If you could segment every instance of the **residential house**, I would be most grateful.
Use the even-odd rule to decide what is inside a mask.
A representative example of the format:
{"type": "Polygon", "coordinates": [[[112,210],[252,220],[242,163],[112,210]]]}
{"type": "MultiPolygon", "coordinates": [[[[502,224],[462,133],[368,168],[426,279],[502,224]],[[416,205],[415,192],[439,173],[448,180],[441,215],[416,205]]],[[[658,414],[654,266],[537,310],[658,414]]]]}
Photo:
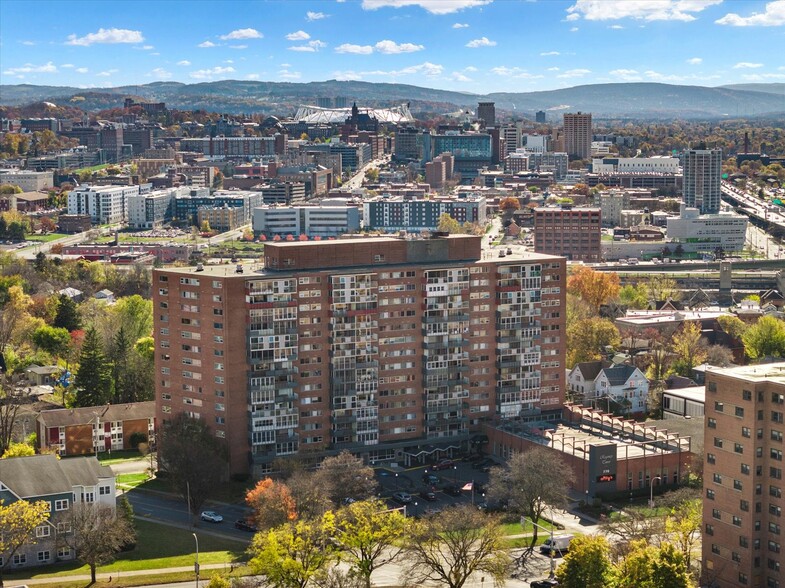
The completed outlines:
{"type": "Polygon", "coordinates": [[[641,370],[634,366],[626,364],[616,365],[599,361],[578,363],[570,372],[568,376],[568,389],[576,395],[582,395],[584,405],[592,404],[610,411],[618,410],[622,412],[633,414],[645,414],[649,388],[649,383],[641,370]]]}
{"type": "Polygon", "coordinates": [[[0,501],[7,505],[20,500],[49,502],[50,508],[50,518],[35,529],[35,543],[22,546],[13,556],[13,560],[8,568],[12,569],[49,564],[74,559],[74,553],[66,544],[63,537],[70,532],[69,513],[76,503],[96,503],[115,508],[115,476],[109,467],[100,465],[95,457],[85,457],[60,460],[53,454],[45,454],[3,460],[0,469],[0,501]]]}
{"type": "Polygon", "coordinates": [[[104,301],[109,304],[113,304],[115,301],[114,293],[108,289],[103,289],[93,294],[95,299],[104,301]]]}
{"type": "Polygon", "coordinates": [[[57,376],[64,370],[61,367],[52,365],[44,366],[32,365],[25,370],[25,373],[30,383],[36,386],[53,386],[57,380],[57,376]]]}
{"type": "Polygon", "coordinates": [[[42,450],[55,450],[60,456],[85,455],[98,451],[131,449],[131,437],[138,433],[153,440],[155,431],[155,401],[133,403],[42,411],[37,418],[37,441],[42,450]]]}

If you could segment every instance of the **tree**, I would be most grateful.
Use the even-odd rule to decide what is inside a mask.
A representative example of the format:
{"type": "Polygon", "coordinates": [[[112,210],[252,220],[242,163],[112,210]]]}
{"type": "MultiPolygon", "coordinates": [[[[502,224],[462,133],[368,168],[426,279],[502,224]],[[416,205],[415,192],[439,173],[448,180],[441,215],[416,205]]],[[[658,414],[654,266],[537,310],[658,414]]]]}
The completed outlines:
{"type": "Polygon", "coordinates": [[[702,504],[700,499],[690,498],[683,501],[674,507],[665,522],[665,530],[674,541],[680,551],[684,561],[686,569],[690,568],[693,548],[700,542],[700,533],[702,525],[702,504]]]}
{"type": "Polygon", "coordinates": [[[453,234],[457,234],[462,232],[461,224],[448,213],[442,213],[439,218],[439,221],[437,227],[437,231],[453,234]]]}
{"type": "Polygon", "coordinates": [[[626,285],[622,287],[619,292],[619,299],[622,304],[632,309],[644,309],[648,307],[649,301],[649,296],[646,286],[642,283],[638,283],[634,285],[626,285]]]}
{"type": "Polygon", "coordinates": [[[722,315],[717,318],[717,321],[724,332],[734,339],[741,340],[743,335],[750,326],[736,316],[730,315],[722,315]]]}
{"type": "Polygon", "coordinates": [[[568,353],[566,366],[574,366],[580,362],[597,360],[602,358],[605,347],[617,348],[621,342],[620,332],[610,319],[595,318],[581,319],[573,323],[567,331],[567,343],[568,353]]]}
{"type": "Polygon", "coordinates": [[[711,345],[706,348],[706,357],[705,361],[710,365],[718,367],[728,367],[733,363],[734,359],[733,352],[728,348],[722,345],[714,344],[716,345],[711,345]]]}
{"type": "Polygon", "coordinates": [[[225,476],[227,467],[225,446],[219,442],[206,424],[201,420],[195,419],[184,413],[179,413],[163,428],[160,436],[158,453],[159,467],[167,473],[170,479],[172,489],[186,499],[190,498],[189,511],[194,515],[198,513],[208,496],[218,487],[225,476]]]}
{"type": "Polygon", "coordinates": [[[128,340],[133,343],[141,338],[151,336],[153,327],[153,323],[152,300],[146,300],[141,296],[139,294],[120,298],[112,308],[110,315],[116,324],[121,325],[125,328],[128,340]]]}
{"type": "Polygon", "coordinates": [[[75,404],[80,407],[93,406],[108,404],[112,397],[112,383],[110,366],[104,352],[96,330],[92,327],[86,331],[79,358],[79,366],[75,375],[75,404]]]}
{"type": "Polygon", "coordinates": [[[335,526],[334,537],[340,546],[342,553],[341,560],[348,563],[364,581],[366,588],[370,588],[372,571],[397,559],[403,546],[402,540],[407,529],[407,520],[400,511],[390,510],[384,502],[376,500],[357,501],[338,511],[335,516],[335,526]]]}
{"type": "Polygon", "coordinates": [[[62,293],[59,298],[59,303],[53,326],[60,328],[64,328],[69,331],[78,330],[81,326],[81,319],[79,315],[77,304],[69,297],[62,293]]]}
{"type": "MultiPolygon", "coordinates": [[[[516,453],[509,461],[506,468],[493,468],[490,475],[489,488],[489,497],[507,504],[509,511],[518,515],[522,515],[537,524],[547,507],[563,505],[566,501],[568,490],[574,478],[572,471],[562,459],[556,451],[540,447],[523,452],[516,453]]],[[[535,524],[528,551],[532,551],[537,542],[538,529],[535,524]]]]}
{"type": "Polygon", "coordinates": [[[619,517],[608,520],[602,524],[602,534],[613,540],[611,549],[617,557],[624,558],[629,554],[636,541],[644,541],[654,546],[658,545],[665,538],[665,528],[663,518],[658,516],[649,516],[642,510],[629,509],[621,513],[619,517]]]}
{"type": "Polygon", "coordinates": [[[498,518],[487,516],[470,505],[449,508],[437,516],[428,517],[416,524],[406,544],[406,575],[412,584],[421,586],[433,583],[451,588],[461,588],[474,573],[487,574],[495,586],[503,586],[510,560],[503,543],[503,533],[498,518]]]}
{"type": "Polygon", "coordinates": [[[685,376],[690,376],[693,367],[704,362],[706,358],[706,354],[705,345],[702,340],[701,329],[698,324],[691,322],[685,322],[680,330],[671,338],[671,350],[675,357],[673,364],[674,371],[680,375],[685,376]]]}
{"type": "Polygon", "coordinates": [[[45,325],[33,331],[32,339],[33,343],[40,349],[56,357],[67,356],[71,342],[70,332],[65,329],[45,325]]]}
{"type": "Polygon", "coordinates": [[[96,572],[97,566],[110,562],[114,557],[124,546],[133,541],[134,534],[124,516],[116,516],[114,509],[110,506],[98,503],[74,503],[68,516],[71,527],[71,533],[63,534],[63,539],[68,546],[74,550],[77,559],[90,567],[91,579],[92,583],[96,583],[96,572]]]}
{"type": "Polygon", "coordinates": [[[594,309],[599,310],[600,306],[617,297],[620,289],[620,282],[619,277],[616,273],[596,271],[584,266],[575,271],[568,279],[567,286],[568,293],[578,296],[594,309]]]}
{"type": "Polygon", "coordinates": [[[557,568],[556,575],[560,587],[569,588],[603,588],[608,585],[611,578],[612,566],[609,557],[610,548],[607,539],[601,536],[593,536],[586,535],[575,537],[571,542],[569,551],[565,556],[561,565],[557,568]]]}
{"type": "Polygon", "coordinates": [[[247,505],[253,509],[256,523],[259,528],[264,529],[275,527],[293,521],[297,518],[297,514],[295,502],[286,484],[275,481],[270,478],[266,478],[259,481],[253,489],[248,490],[245,499],[247,505]]]}
{"type": "Polygon", "coordinates": [[[331,534],[334,527],[333,513],[329,512],[318,520],[310,521],[299,521],[280,526],[265,533],[256,534],[248,551],[252,556],[249,564],[255,573],[265,576],[266,582],[275,588],[305,588],[315,575],[337,559],[337,550],[331,540],[331,534]]]}
{"type": "Polygon", "coordinates": [[[8,288],[7,299],[0,306],[0,355],[4,352],[6,347],[14,335],[18,327],[30,316],[28,310],[32,303],[31,297],[24,293],[22,287],[18,285],[13,285],[8,288]]]}
{"type": "Polygon", "coordinates": [[[379,170],[376,168],[370,168],[365,172],[365,176],[366,180],[372,183],[378,182],[379,176],[379,170]]]}
{"type": "Polygon", "coordinates": [[[645,282],[645,286],[649,298],[656,301],[669,299],[674,300],[681,300],[682,292],[677,283],[674,279],[656,275],[651,277],[645,282]]]}
{"type": "Polygon", "coordinates": [[[328,510],[333,507],[332,503],[322,490],[317,479],[318,472],[313,472],[301,470],[295,470],[287,479],[287,485],[295,502],[298,518],[312,519],[323,515],[328,510]]]}
{"type": "Polygon", "coordinates": [[[316,473],[316,483],[333,504],[337,505],[345,498],[353,498],[358,501],[374,496],[377,490],[377,484],[373,468],[364,464],[361,458],[356,457],[346,450],[336,456],[323,459],[320,469],[316,473]]]}
{"type": "Polygon", "coordinates": [[[689,588],[693,586],[692,582],[689,575],[689,565],[683,554],[671,543],[664,543],[658,550],[656,557],[652,563],[652,588],[666,587],[671,588],[689,588]]]}
{"type": "Polygon", "coordinates": [[[499,203],[499,210],[506,214],[511,214],[516,211],[520,209],[520,202],[517,198],[508,196],[502,199],[499,203]]]}
{"type": "Polygon", "coordinates": [[[5,451],[0,459],[6,459],[11,458],[32,456],[35,455],[35,449],[30,445],[26,443],[17,443],[11,442],[5,451]]]}
{"type": "Polygon", "coordinates": [[[12,563],[13,555],[25,544],[35,544],[36,540],[34,530],[39,526],[46,523],[49,517],[50,503],[45,501],[30,502],[25,500],[18,500],[7,505],[0,499],[0,587],[3,587],[3,570],[12,563]]]}
{"type": "Polygon", "coordinates": [[[12,442],[14,428],[20,405],[19,398],[12,394],[12,384],[7,376],[0,376],[0,455],[4,454],[12,442]]]}
{"type": "Polygon", "coordinates": [[[742,338],[744,345],[746,355],[751,359],[758,359],[768,356],[781,357],[785,357],[785,321],[769,316],[763,316],[743,333],[742,338]]]}

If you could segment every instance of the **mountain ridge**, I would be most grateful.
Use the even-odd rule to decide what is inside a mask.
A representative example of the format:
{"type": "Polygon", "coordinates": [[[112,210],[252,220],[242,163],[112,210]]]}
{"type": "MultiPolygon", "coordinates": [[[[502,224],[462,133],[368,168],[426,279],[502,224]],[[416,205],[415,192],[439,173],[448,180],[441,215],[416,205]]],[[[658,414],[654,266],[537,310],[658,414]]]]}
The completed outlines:
{"type": "Polygon", "coordinates": [[[460,109],[468,107],[475,108],[478,101],[495,101],[498,109],[526,113],[542,110],[559,115],[563,112],[579,110],[592,113],[599,118],[710,118],[770,115],[785,112],[785,84],[747,84],[713,87],[678,85],[649,82],[590,84],[554,90],[523,92],[493,92],[485,95],[396,83],[330,80],[306,83],[241,80],[223,80],[190,84],[171,81],[160,81],[147,84],[85,89],[66,86],[0,85],[0,105],[15,106],[44,101],[79,107],[89,111],[122,106],[125,95],[151,101],[164,101],[171,107],[186,110],[202,109],[220,112],[285,114],[293,112],[300,104],[314,104],[319,96],[344,96],[363,105],[380,106],[412,102],[412,110],[427,112],[443,112],[453,106],[460,109]]]}

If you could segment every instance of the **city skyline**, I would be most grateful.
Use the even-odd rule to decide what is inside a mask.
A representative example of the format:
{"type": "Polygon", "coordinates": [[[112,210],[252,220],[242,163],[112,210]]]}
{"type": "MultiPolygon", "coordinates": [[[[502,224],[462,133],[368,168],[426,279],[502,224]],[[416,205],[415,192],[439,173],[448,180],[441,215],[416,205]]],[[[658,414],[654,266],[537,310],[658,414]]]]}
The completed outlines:
{"type": "Polygon", "coordinates": [[[336,2],[228,2],[221,5],[220,18],[208,18],[204,10],[183,10],[184,2],[138,3],[134,11],[109,3],[75,2],[36,2],[35,7],[49,18],[33,27],[21,26],[30,11],[30,3],[4,1],[0,23],[0,83],[11,84],[65,85],[89,88],[167,81],[194,83],[225,79],[302,82],[331,79],[408,83],[428,87],[475,92],[548,90],[592,83],[648,81],[702,86],[785,81],[785,62],[769,48],[785,35],[785,0],[766,1],[691,0],[510,2],[495,0],[340,0],[336,2]]]}

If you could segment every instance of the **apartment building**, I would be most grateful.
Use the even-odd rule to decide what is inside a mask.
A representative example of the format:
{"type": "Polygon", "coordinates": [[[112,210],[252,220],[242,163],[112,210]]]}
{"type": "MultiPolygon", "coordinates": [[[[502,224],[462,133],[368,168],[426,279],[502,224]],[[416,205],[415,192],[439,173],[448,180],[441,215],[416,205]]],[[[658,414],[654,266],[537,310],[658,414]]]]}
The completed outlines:
{"type": "Polygon", "coordinates": [[[722,151],[718,149],[690,149],[683,152],[683,191],[685,204],[689,207],[698,208],[702,214],[715,214],[720,211],[721,195],[722,151]]]}
{"type": "Polygon", "coordinates": [[[285,237],[289,235],[296,236],[304,234],[310,238],[317,237],[333,237],[348,233],[358,232],[360,227],[360,208],[341,199],[326,199],[315,205],[293,206],[265,205],[254,209],[252,225],[255,234],[272,238],[276,236],[285,237]]]}
{"type": "Polygon", "coordinates": [[[565,150],[571,159],[589,159],[591,155],[592,129],[592,115],[589,113],[567,113],[563,114],[564,135],[565,150]]]}
{"type": "Polygon", "coordinates": [[[379,196],[363,201],[363,225],[370,230],[419,232],[425,230],[437,230],[441,214],[447,214],[461,223],[475,222],[481,225],[485,223],[487,207],[486,199],[482,196],[459,198],[442,198],[420,199],[397,196],[379,196]]]}
{"type": "Polygon", "coordinates": [[[480,236],[458,235],[428,239],[397,237],[267,243],[264,269],[211,266],[154,270],[157,417],[164,423],[183,411],[203,420],[228,444],[231,472],[266,472],[276,458],[305,453],[315,459],[346,448],[371,460],[415,460],[423,444],[446,450],[464,445],[485,421],[520,417],[545,418],[559,413],[564,399],[565,309],[566,260],[557,257],[527,253],[483,260],[480,236]]]}
{"type": "Polygon", "coordinates": [[[726,588],[743,586],[778,588],[783,580],[782,567],[785,563],[783,552],[783,467],[783,438],[785,431],[785,362],[729,368],[712,368],[706,372],[705,415],[705,450],[702,553],[704,568],[703,584],[726,588]]]}
{"type": "Polygon", "coordinates": [[[111,224],[125,221],[128,217],[129,202],[132,197],[140,195],[149,194],[151,190],[151,184],[128,186],[91,186],[86,184],[78,186],[68,194],[67,206],[69,215],[89,214],[94,224],[111,224]]]}
{"type": "Polygon", "coordinates": [[[563,255],[569,259],[588,262],[599,262],[601,255],[601,231],[600,224],[601,212],[599,208],[542,207],[535,209],[535,252],[556,255],[563,255]]]}

